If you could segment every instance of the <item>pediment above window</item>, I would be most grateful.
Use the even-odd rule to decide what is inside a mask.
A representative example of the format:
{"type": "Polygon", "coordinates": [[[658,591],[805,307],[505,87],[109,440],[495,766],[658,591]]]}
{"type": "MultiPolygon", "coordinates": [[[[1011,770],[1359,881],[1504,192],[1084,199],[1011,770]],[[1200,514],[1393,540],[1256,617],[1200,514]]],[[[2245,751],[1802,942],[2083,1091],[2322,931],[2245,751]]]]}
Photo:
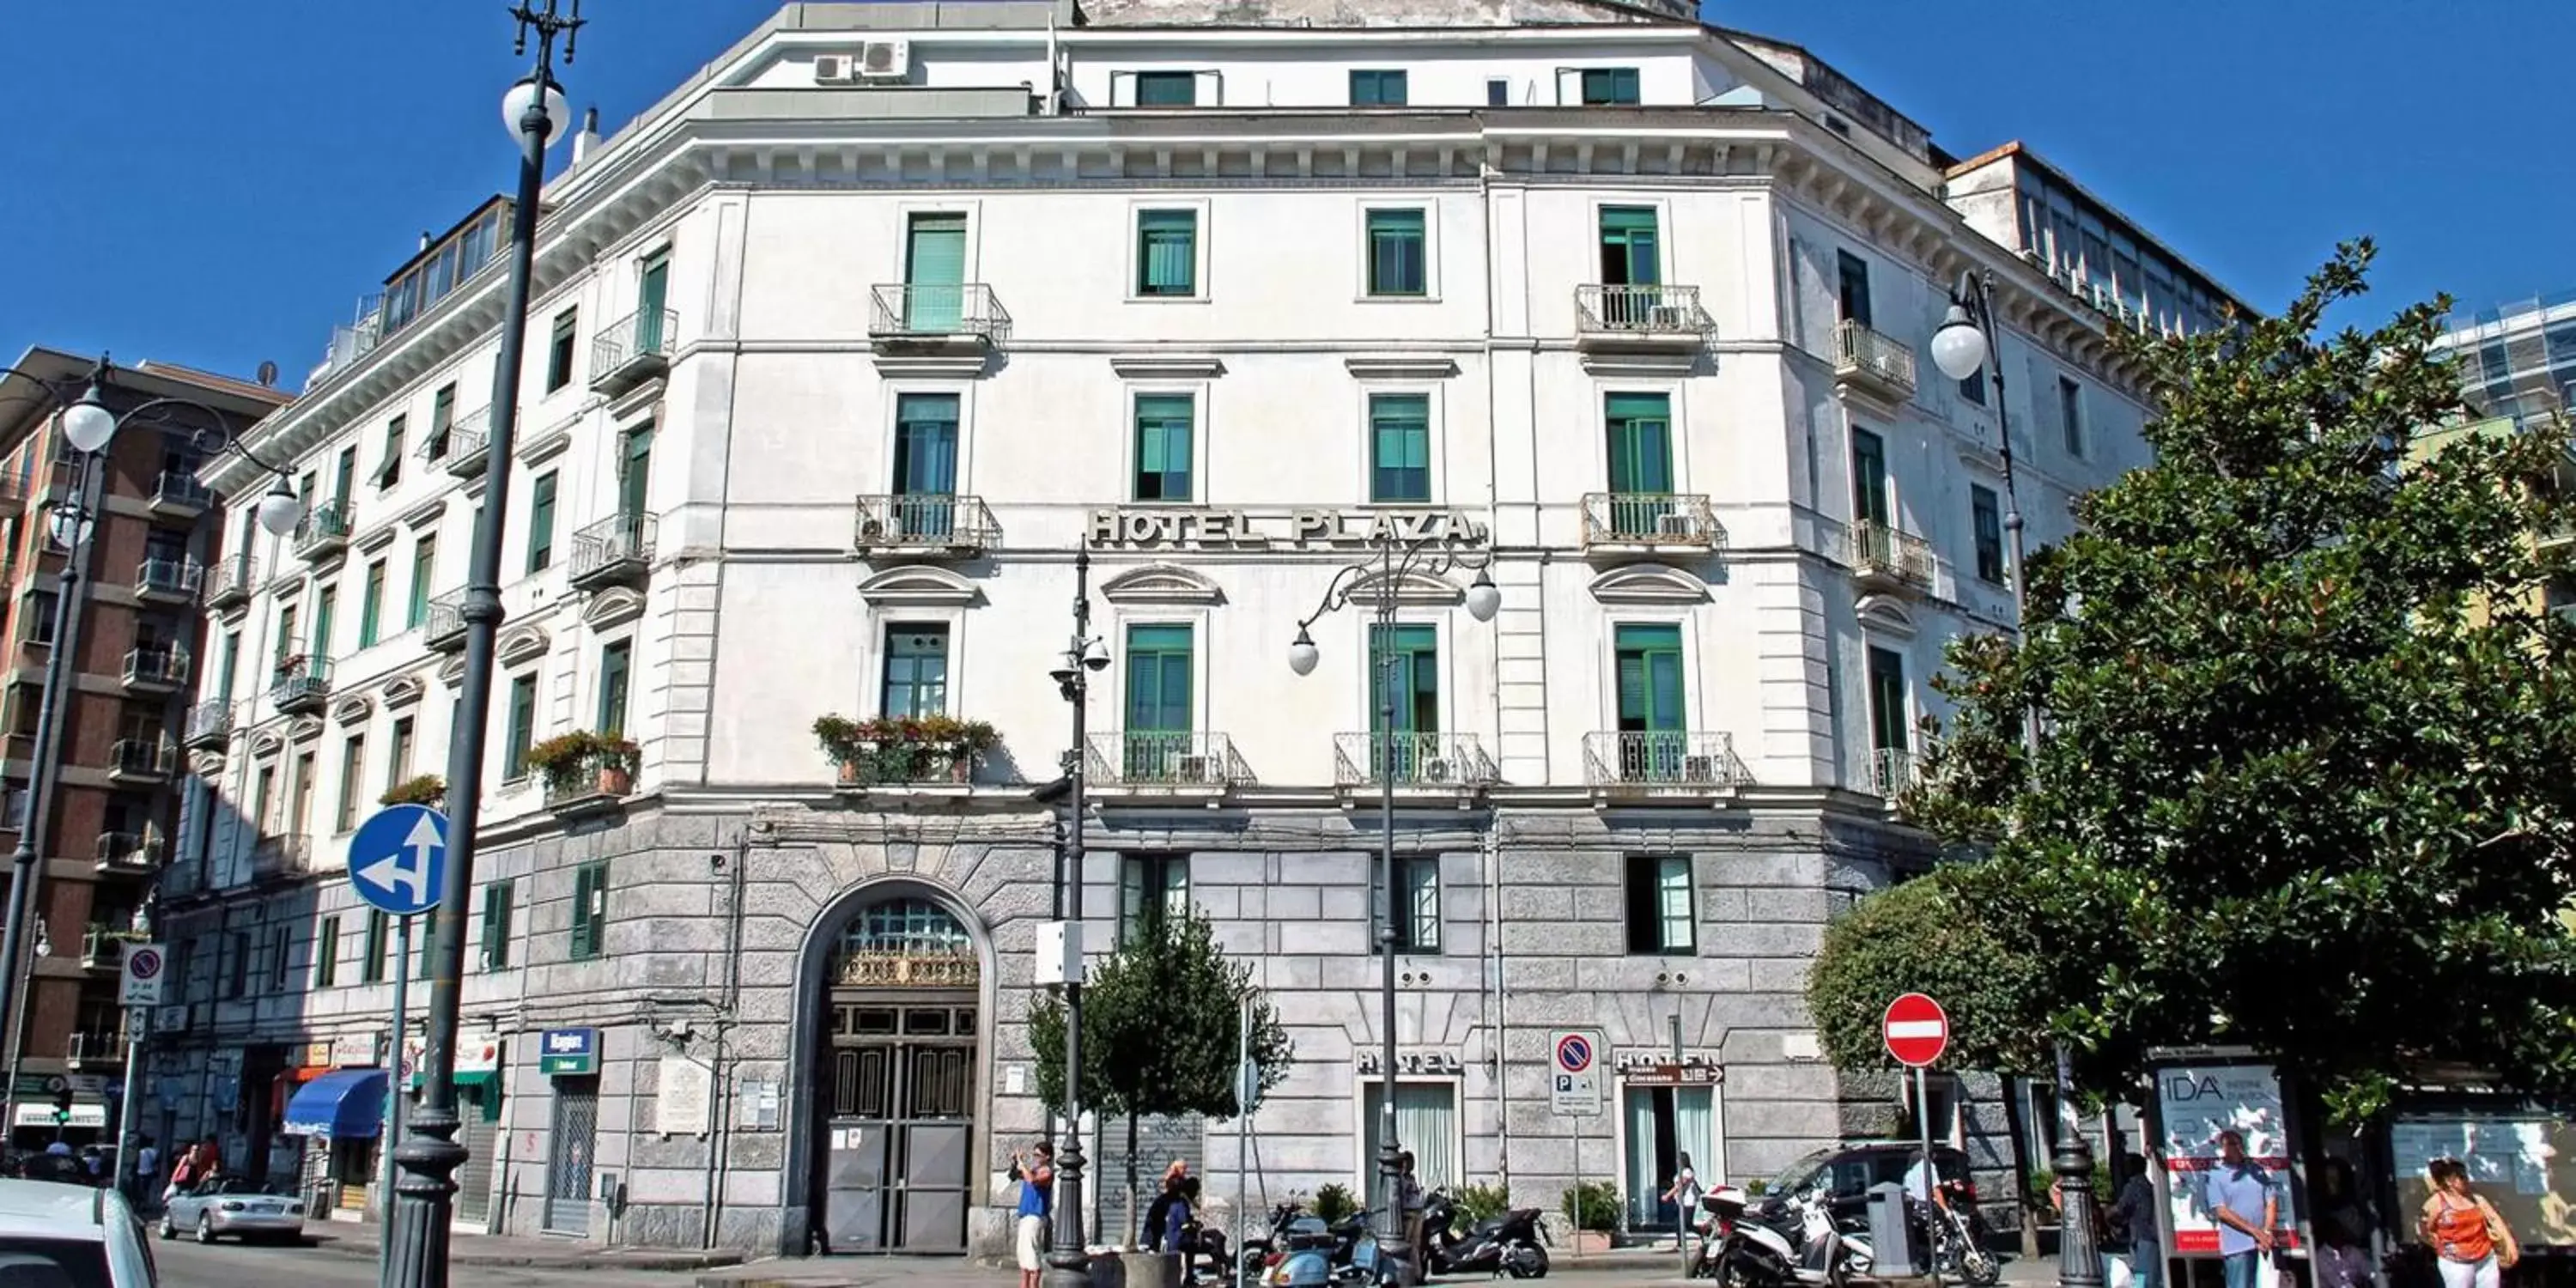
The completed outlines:
{"type": "Polygon", "coordinates": [[[352,694],[335,701],[330,709],[330,716],[333,722],[346,726],[365,723],[372,713],[373,704],[365,694],[352,694]]]}
{"type": "Polygon", "coordinates": [[[593,593],[583,605],[581,613],[584,623],[595,630],[625,623],[640,617],[644,608],[644,597],[636,590],[626,587],[609,587],[593,593]]]}
{"type": "Polygon", "coordinates": [[[1652,605],[1697,604],[1708,601],[1710,596],[1705,578],[1659,563],[1636,563],[1613,568],[1596,577],[1588,588],[1596,601],[1607,604],[1652,605]]]}
{"type": "Polygon", "coordinates": [[[1457,375],[1459,369],[1455,360],[1445,355],[1427,354],[1423,355],[1349,356],[1344,359],[1345,368],[1353,378],[1363,380],[1402,380],[1415,381],[1443,379],[1457,375]]]}
{"type": "Polygon", "coordinates": [[[255,757],[263,757],[275,754],[282,748],[284,740],[275,732],[263,731],[252,736],[249,746],[250,753],[255,757]]]}
{"type": "Polygon", "coordinates": [[[1179,604],[1216,605],[1224,601],[1224,593],[1213,581],[1194,571],[1171,564],[1152,564],[1121,573],[1102,584],[1101,593],[1109,602],[1125,604],[1179,604]]]}
{"type": "Polygon", "coordinates": [[[1114,372],[1122,378],[1134,380],[1176,380],[1213,379],[1226,373],[1220,358],[1212,354],[1149,355],[1113,356],[1110,361],[1114,372]]]}
{"type": "Polygon", "coordinates": [[[543,630],[533,626],[520,626],[505,631],[497,644],[496,655],[504,665],[518,665],[543,656],[548,649],[549,639],[543,630]]]}
{"type": "Polygon", "coordinates": [[[1347,592],[1348,601],[1357,605],[1378,606],[1391,596],[1396,604],[1407,606],[1453,606],[1463,601],[1463,589],[1447,579],[1418,571],[1400,572],[1392,581],[1382,572],[1372,571],[1355,579],[1347,592]]]}
{"type": "Polygon", "coordinates": [[[219,780],[226,768],[227,758],[224,752],[208,750],[191,752],[188,763],[189,772],[194,776],[211,781],[219,780]]]}
{"type": "Polygon", "coordinates": [[[1917,632],[1917,626],[1911,613],[1899,598],[1883,595],[1869,595],[1860,599],[1855,609],[1861,625],[1867,631],[1902,639],[1913,639],[1917,632]]]}
{"type": "Polygon", "coordinates": [[[290,742],[302,742],[318,740],[324,729],[324,723],[321,719],[309,716],[294,720],[287,728],[287,737],[290,742]]]}
{"type": "Polygon", "coordinates": [[[416,530],[436,525],[443,516],[448,503],[446,497],[438,497],[417,506],[403,515],[400,521],[402,525],[416,530]]]}
{"type": "Polygon", "coordinates": [[[426,688],[417,676],[405,675],[390,680],[382,687],[380,701],[388,709],[407,707],[418,703],[426,688]]]}
{"type": "Polygon", "coordinates": [[[464,672],[464,660],[461,653],[441,666],[438,676],[442,683],[452,690],[461,684],[464,672]]]}
{"type": "Polygon", "coordinates": [[[946,568],[923,565],[903,565],[878,572],[860,584],[859,593],[871,605],[890,607],[964,607],[972,605],[981,597],[981,591],[973,582],[946,568]]]}

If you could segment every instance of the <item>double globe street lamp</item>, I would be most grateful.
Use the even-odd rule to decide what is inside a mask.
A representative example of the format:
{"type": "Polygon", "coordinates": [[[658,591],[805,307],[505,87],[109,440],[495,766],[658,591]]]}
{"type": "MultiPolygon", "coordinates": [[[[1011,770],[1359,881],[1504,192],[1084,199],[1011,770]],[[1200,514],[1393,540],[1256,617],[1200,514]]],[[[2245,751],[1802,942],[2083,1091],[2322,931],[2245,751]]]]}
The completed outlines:
{"type": "MultiPolygon", "coordinates": [[[[2005,510],[2002,520],[2009,551],[2007,578],[2013,598],[2016,631],[2026,640],[2028,610],[2024,520],[2018,504],[2008,401],[1993,303],[1993,273],[1982,271],[1962,275],[1944,319],[1929,341],[1934,364],[1944,375],[1959,381],[1990,376],[1997,419],[2005,510]]],[[[2058,1280],[2068,1288],[2099,1288],[2104,1277],[2095,1230],[2099,1199],[2093,1188],[2094,1158],[2075,1113],[2070,1049],[2062,1039],[2056,1044],[2057,1088],[2061,1119],[2052,1165],[2062,1206],[2058,1280]]],[[[2037,706],[2025,705],[2022,734],[2026,765],[2035,767],[2041,736],[2037,706]]]]}
{"type": "Polygon", "coordinates": [[[1476,572],[1461,600],[1477,622],[1491,622],[1501,606],[1501,592],[1488,575],[1493,553],[1475,548],[1465,534],[1453,530],[1409,542],[1385,530],[1371,538],[1376,557],[1338,569],[1316,610],[1300,621],[1287,655],[1288,667],[1301,678],[1314,672],[1321,654],[1309,631],[1314,623],[1360,596],[1372,601],[1371,660],[1377,699],[1377,727],[1370,736],[1370,754],[1379,789],[1380,848],[1376,887],[1376,946],[1381,958],[1379,1153],[1380,1201],[1384,1205],[1378,1242],[1379,1282],[1392,1284],[1402,1281],[1406,1244],[1399,1196],[1401,1151],[1397,1138],[1397,993],[1398,907],[1394,816],[1395,786],[1402,771],[1435,755],[1405,741],[1398,732],[1396,678],[1403,661],[1393,644],[1403,586],[1414,577],[1438,578],[1458,568],[1476,572]]]}

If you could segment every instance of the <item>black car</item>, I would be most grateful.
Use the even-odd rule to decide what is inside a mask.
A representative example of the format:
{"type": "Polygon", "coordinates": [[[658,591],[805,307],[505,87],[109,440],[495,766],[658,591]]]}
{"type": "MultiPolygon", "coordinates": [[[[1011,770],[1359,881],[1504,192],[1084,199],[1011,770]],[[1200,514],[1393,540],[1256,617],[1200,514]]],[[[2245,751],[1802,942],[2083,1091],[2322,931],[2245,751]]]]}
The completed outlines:
{"type": "MultiPolygon", "coordinates": [[[[1768,1183],[1757,1208],[1767,1209],[1787,1198],[1825,1185],[1829,1208],[1838,1225],[1866,1220],[1866,1198],[1870,1188],[1881,1183],[1902,1183],[1923,1152],[1917,1142],[1879,1141],[1848,1143],[1815,1151],[1790,1164],[1768,1183]]],[[[1955,1147],[1936,1144],[1931,1151],[1940,1182],[1971,1185],[1968,1154],[1955,1147]]],[[[1968,1202],[1974,1204],[1973,1188],[1967,1191],[1968,1202]]]]}

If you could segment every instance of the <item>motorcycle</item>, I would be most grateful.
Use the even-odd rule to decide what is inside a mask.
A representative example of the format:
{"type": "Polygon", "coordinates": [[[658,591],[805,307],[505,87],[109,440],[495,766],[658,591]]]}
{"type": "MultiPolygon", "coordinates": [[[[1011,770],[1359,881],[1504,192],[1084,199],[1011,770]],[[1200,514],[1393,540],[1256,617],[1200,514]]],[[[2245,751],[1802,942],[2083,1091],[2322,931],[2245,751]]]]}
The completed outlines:
{"type": "Polygon", "coordinates": [[[2000,1260],[1989,1246],[1989,1234],[1975,1200],[1975,1190],[1964,1182],[1943,1182],[1944,1204],[1931,1206],[1922,1212],[1934,1275],[1963,1282],[1973,1288],[1993,1288],[2000,1280],[2000,1260]]]}
{"type": "Polygon", "coordinates": [[[1538,1208],[1516,1208],[1480,1222],[1462,1235],[1455,1227],[1457,1212],[1455,1200],[1446,1189],[1435,1189],[1425,1200],[1423,1215],[1427,1270],[1430,1274],[1501,1273],[1516,1279],[1543,1278],[1550,1267],[1538,1208]]]}
{"type": "Polygon", "coordinates": [[[1273,1231],[1268,1239],[1247,1239],[1240,1263],[1246,1280],[1275,1288],[1348,1288],[1373,1283],[1378,1275],[1377,1241],[1365,1213],[1355,1214],[1330,1226],[1292,1202],[1273,1209],[1273,1231]]]}
{"type": "Polygon", "coordinates": [[[1855,1272],[1855,1241],[1835,1226],[1822,1188],[1788,1199],[1769,1220],[1750,1215],[1743,1192],[1732,1187],[1719,1187],[1703,1198],[1703,1206],[1712,1214],[1711,1233],[1695,1256],[1689,1273],[1748,1288],[1847,1288],[1855,1272]]]}

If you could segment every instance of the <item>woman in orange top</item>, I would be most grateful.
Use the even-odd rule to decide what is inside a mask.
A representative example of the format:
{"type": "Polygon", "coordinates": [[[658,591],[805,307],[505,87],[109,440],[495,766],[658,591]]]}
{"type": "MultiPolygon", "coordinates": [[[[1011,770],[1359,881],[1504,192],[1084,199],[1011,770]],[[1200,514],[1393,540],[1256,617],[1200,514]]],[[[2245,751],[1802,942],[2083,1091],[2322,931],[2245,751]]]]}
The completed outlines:
{"type": "Polygon", "coordinates": [[[2462,1163],[2453,1159],[2435,1160],[2428,1169],[2434,1189],[2423,1209],[2419,1227],[2436,1252],[2445,1288],[2499,1288],[2500,1269],[2510,1267],[2518,1258],[2518,1248],[2508,1227],[2487,1200],[2473,1192],[2462,1163]]]}

